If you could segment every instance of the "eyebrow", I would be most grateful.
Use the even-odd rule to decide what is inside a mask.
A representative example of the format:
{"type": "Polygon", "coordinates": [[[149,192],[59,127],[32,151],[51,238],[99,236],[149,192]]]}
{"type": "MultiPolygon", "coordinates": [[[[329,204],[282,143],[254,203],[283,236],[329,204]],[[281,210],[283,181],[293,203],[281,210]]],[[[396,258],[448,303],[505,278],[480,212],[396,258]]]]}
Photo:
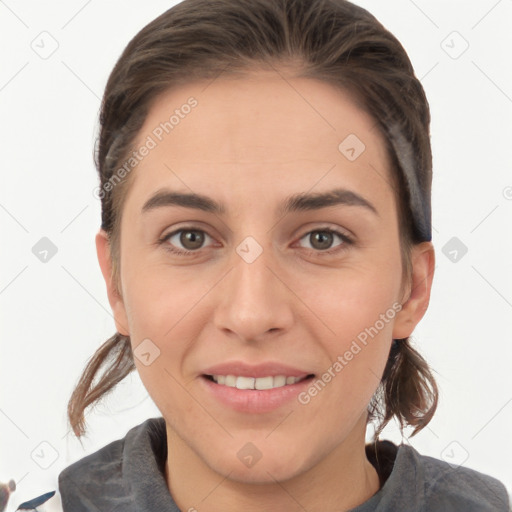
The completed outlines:
{"type": "MultiPolygon", "coordinates": [[[[362,207],[372,212],[378,216],[378,212],[374,206],[367,200],[355,192],[342,188],[338,188],[326,192],[316,193],[300,193],[287,197],[281,204],[277,210],[278,216],[284,215],[291,212],[308,211],[316,210],[337,205],[355,206],[362,207]]],[[[143,213],[159,208],[174,206],[189,208],[203,211],[220,215],[225,214],[227,210],[224,204],[218,202],[207,196],[195,193],[186,193],[173,191],[169,189],[162,189],[158,191],[146,201],[142,208],[143,213]]]]}

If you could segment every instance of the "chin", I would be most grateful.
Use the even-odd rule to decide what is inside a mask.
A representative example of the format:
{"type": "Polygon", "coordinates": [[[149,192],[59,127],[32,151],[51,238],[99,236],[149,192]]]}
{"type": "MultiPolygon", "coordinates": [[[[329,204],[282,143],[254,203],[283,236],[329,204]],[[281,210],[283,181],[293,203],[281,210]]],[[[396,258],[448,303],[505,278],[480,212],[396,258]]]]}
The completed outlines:
{"type": "Polygon", "coordinates": [[[254,467],[249,469],[227,467],[225,472],[221,472],[230,480],[238,483],[259,485],[274,484],[278,481],[280,482],[292,479],[294,477],[301,472],[295,468],[282,468],[284,467],[275,468],[272,464],[270,467],[261,465],[259,468],[254,467]]]}
{"type": "Polygon", "coordinates": [[[226,476],[230,480],[241,483],[262,484],[273,484],[277,481],[285,481],[291,479],[305,471],[305,462],[302,457],[299,461],[294,453],[288,457],[275,451],[267,455],[258,451],[255,446],[249,443],[241,449],[234,453],[234,457],[229,457],[226,451],[222,457],[212,457],[213,464],[209,464],[211,468],[218,473],[226,476]]]}

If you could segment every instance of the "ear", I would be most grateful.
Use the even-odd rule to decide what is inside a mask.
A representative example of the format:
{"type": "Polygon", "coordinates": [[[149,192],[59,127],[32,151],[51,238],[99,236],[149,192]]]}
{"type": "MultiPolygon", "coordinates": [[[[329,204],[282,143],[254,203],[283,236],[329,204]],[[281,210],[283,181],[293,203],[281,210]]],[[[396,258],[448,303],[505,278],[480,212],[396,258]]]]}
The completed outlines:
{"type": "Polygon", "coordinates": [[[117,331],[125,336],[129,336],[128,323],[125,306],[120,292],[118,291],[112,278],[112,262],[111,257],[110,244],[107,233],[101,228],[96,237],[96,245],[98,260],[107,288],[108,299],[113,313],[117,331]]]}
{"type": "Polygon", "coordinates": [[[402,308],[395,318],[395,322],[393,330],[393,339],[402,339],[411,335],[414,329],[424,315],[428,307],[429,303],[434,271],[435,265],[435,257],[434,248],[431,242],[423,242],[414,246],[411,251],[412,274],[410,283],[407,288],[407,295],[408,299],[402,304],[402,308]]]}

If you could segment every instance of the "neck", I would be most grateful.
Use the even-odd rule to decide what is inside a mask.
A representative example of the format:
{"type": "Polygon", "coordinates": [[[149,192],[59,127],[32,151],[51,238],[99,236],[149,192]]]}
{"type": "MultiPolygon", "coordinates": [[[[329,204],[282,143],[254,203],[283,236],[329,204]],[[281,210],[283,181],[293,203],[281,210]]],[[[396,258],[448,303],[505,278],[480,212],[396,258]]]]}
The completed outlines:
{"type": "Polygon", "coordinates": [[[366,501],[379,490],[379,478],[375,469],[365,456],[365,431],[366,421],[359,421],[350,435],[330,452],[328,456],[304,472],[284,481],[271,480],[267,483],[251,483],[235,481],[213,470],[167,425],[168,458],[166,464],[166,478],[168,487],[179,509],[184,511],[219,512],[228,512],[238,510],[249,512],[264,510],[270,512],[286,510],[292,512],[322,512],[333,510],[339,512],[351,510],[366,501]]]}

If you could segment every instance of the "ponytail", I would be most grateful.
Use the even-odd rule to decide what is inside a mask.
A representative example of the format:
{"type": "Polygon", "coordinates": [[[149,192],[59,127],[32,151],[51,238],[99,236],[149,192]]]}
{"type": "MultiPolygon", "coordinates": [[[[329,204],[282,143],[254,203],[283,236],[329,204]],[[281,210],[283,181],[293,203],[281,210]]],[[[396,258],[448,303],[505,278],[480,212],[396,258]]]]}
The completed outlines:
{"type": "Polygon", "coordinates": [[[380,385],[370,403],[368,422],[378,417],[381,421],[375,431],[374,437],[377,438],[388,423],[395,416],[399,422],[401,432],[406,425],[415,427],[411,436],[415,435],[430,422],[436,410],[438,401],[438,387],[427,362],[409,343],[409,338],[393,340],[387,363],[380,385]]]}
{"type": "Polygon", "coordinates": [[[99,400],[110,391],[131,372],[135,369],[130,341],[129,337],[116,333],[99,348],[87,364],[69,400],[67,409],[69,422],[75,434],[79,439],[85,432],[85,422],[84,413],[86,408],[99,400]],[[93,381],[99,370],[103,370],[98,382],[93,385],[93,381]]]}

